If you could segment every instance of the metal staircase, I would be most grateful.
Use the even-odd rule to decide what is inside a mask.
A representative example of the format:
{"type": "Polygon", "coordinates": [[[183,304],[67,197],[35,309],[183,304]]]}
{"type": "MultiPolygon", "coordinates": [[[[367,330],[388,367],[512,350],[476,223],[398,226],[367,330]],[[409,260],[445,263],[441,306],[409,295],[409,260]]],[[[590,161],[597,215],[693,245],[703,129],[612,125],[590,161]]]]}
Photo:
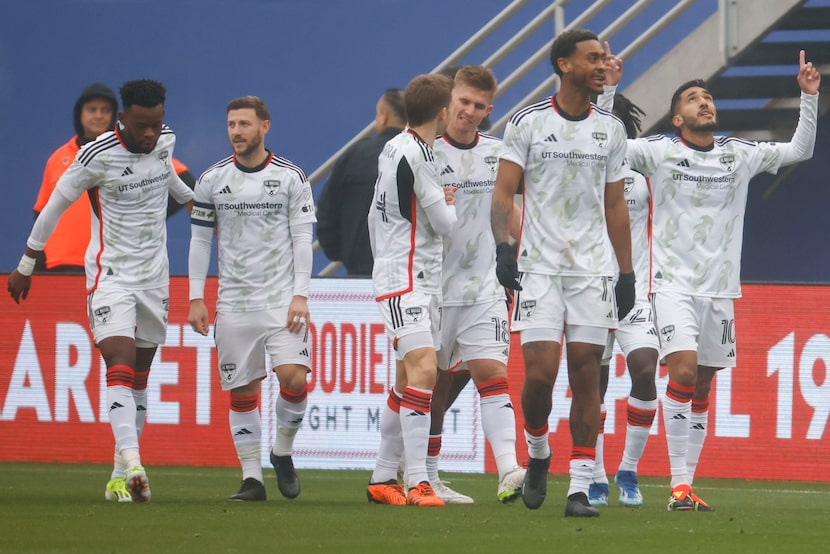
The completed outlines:
{"type": "MultiPolygon", "coordinates": [[[[678,85],[694,77],[707,80],[718,104],[722,130],[758,140],[788,140],[796,121],[799,91],[795,81],[799,49],[806,49],[807,59],[822,69],[830,66],[830,44],[808,35],[792,36],[792,31],[818,31],[830,29],[830,2],[824,0],[681,0],[675,1],[633,0],[623,4],[609,0],[554,0],[539,10],[539,1],[515,0],[432,71],[436,72],[452,65],[468,63],[481,64],[493,68],[499,78],[498,109],[499,117],[488,132],[500,135],[510,116],[518,109],[555,91],[557,82],[547,58],[555,35],[569,28],[591,28],[627,63],[620,90],[646,111],[642,129],[649,133],[668,129],[667,108],[671,95],[678,85]],[[486,41],[524,17],[531,17],[489,54],[485,49],[486,41]],[[658,48],[666,44],[676,44],[660,57],[658,48]],[[516,62],[516,52],[523,54],[516,62]]],[[[309,176],[313,186],[323,180],[340,154],[354,142],[373,132],[371,123],[309,176]]],[[[334,261],[318,275],[335,275],[341,265],[334,261]]]]}

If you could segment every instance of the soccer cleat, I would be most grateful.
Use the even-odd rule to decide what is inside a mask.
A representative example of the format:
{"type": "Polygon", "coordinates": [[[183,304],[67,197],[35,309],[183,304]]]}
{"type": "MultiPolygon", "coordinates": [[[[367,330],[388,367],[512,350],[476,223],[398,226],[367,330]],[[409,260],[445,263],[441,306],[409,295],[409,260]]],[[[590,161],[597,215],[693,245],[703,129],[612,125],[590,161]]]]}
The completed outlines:
{"type": "Polygon", "coordinates": [[[407,497],[402,486],[394,480],[390,480],[382,483],[369,483],[367,490],[368,501],[379,504],[398,505],[406,505],[407,501],[407,497]]]}
{"type": "Polygon", "coordinates": [[[277,456],[272,451],[270,454],[270,461],[275,470],[279,489],[283,496],[290,499],[296,498],[300,493],[300,482],[294,468],[293,461],[290,455],[286,456],[277,456]]]}
{"type": "Polygon", "coordinates": [[[266,490],[263,483],[256,479],[248,477],[242,481],[239,491],[235,494],[229,497],[229,500],[242,501],[266,501],[266,490]]]}
{"type": "Polygon", "coordinates": [[[676,486],[672,489],[672,493],[667,506],[667,511],[687,511],[714,512],[714,509],[712,508],[693,493],[690,485],[686,484],[676,486]]]}
{"type": "Polygon", "coordinates": [[[525,505],[530,509],[538,509],[544,501],[546,494],[547,476],[549,469],[551,457],[549,456],[545,459],[528,458],[528,465],[522,487],[522,497],[525,505]]]}
{"type": "Polygon", "coordinates": [[[522,494],[522,487],[524,482],[526,471],[525,469],[517,466],[503,477],[498,484],[497,497],[499,501],[506,504],[515,500],[522,494]]]}
{"type": "Polygon", "coordinates": [[[130,494],[126,488],[126,482],[124,477],[117,477],[112,479],[107,483],[105,491],[105,500],[113,502],[133,502],[130,494]]]}
{"type": "Polygon", "coordinates": [[[416,486],[410,489],[407,494],[406,501],[407,505],[428,507],[433,506],[439,507],[445,505],[445,503],[435,492],[429,483],[425,481],[423,481],[416,486]]]}
{"type": "Polygon", "coordinates": [[[138,465],[127,470],[125,474],[125,486],[131,497],[132,502],[139,503],[148,503],[151,499],[151,494],[147,477],[145,470],[142,466],[138,465]]]}
{"type": "Polygon", "coordinates": [[[626,507],[640,507],[643,503],[643,498],[639,488],[636,473],[632,471],[621,471],[617,472],[614,479],[615,483],[619,489],[619,504],[626,507]]]}
{"type": "Polygon", "coordinates": [[[589,500],[586,494],[582,492],[578,492],[568,496],[564,513],[565,517],[597,517],[601,514],[596,508],[590,505],[589,500]]]}
{"type": "Polygon", "coordinates": [[[588,496],[588,501],[591,506],[608,506],[609,487],[608,483],[603,483],[593,482],[589,485],[588,496]]]}
{"type": "Polygon", "coordinates": [[[474,499],[452,489],[445,483],[438,479],[432,487],[433,490],[437,496],[447,504],[474,504],[474,499]]]}

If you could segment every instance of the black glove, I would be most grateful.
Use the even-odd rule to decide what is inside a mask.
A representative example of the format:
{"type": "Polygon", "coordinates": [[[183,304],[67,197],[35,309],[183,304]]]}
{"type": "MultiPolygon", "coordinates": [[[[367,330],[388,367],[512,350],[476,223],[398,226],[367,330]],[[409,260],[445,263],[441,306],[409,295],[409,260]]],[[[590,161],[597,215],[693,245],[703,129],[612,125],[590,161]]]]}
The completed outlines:
{"type": "Polygon", "coordinates": [[[635,303],[635,272],[629,273],[619,273],[617,282],[615,286],[615,294],[618,312],[618,320],[622,320],[630,311],[633,307],[635,303]]]}
{"type": "Polygon", "coordinates": [[[521,286],[518,282],[519,273],[516,258],[516,248],[505,241],[497,245],[496,254],[496,273],[499,283],[507,289],[516,290],[522,290],[521,286]]]}

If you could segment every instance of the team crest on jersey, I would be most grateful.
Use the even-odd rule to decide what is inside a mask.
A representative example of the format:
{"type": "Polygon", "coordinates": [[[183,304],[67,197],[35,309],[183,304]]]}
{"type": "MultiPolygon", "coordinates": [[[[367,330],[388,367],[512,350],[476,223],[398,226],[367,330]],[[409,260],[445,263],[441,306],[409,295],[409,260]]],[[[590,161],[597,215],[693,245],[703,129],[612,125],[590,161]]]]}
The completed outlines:
{"type": "Polygon", "coordinates": [[[405,314],[412,322],[416,322],[420,321],[423,317],[423,312],[422,308],[418,307],[410,307],[405,309],[405,314]]]}
{"type": "Polygon", "coordinates": [[[624,190],[625,194],[629,194],[632,190],[634,186],[634,178],[632,177],[625,177],[624,180],[624,190]]]}
{"type": "Polygon", "coordinates": [[[607,141],[607,134],[603,132],[592,132],[592,139],[600,148],[604,147],[607,141]]]}
{"type": "Polygon", "coordinates": [[[664,342],[668,343],[673,339],[675,332],[675,325],[668,325],[661,328],[660,331],[661,336],[664,342]]]}
{"type": "Polygon", "coordinates": [[[281,184],[281,180],[263,180],[263,186],[266,192],[270,196],[274,196],[279,190],[281,184]]]}
{"type": "Polygon", "coordinates": [[[535,310],[536,304],[536,300],[528,300],[520,302],[520,307],[522,314],[526,317],[530,317],[535,310]]]}
{"type": "Polygon", "coordinates": [[[169,166],[169,152],[165,150],[158,153],[158,157],[161,162],[166,166],[169,166]]]}
{"type": "Polygon", "coordinates": [[[111,307],[107,306],[103,306],[94,310],[93,315],[94,313],[95,322],[102,324],[107,323],[111,316],[111,307]]]}
{"type": "Polygon", "coordinates": [[[724,170],[728,172],[732,172],[735,167],[735,156],[731,154],[727,154],[720,157],[719,162],[724,170]]]}
{"type": "Polygon", "coordinates": [[[498,164],[498,158],[495,156],[487,156],[483,159],[489,168],[491,172],[495,172],[498,164]]]}
{"type": "Polygon", "coordinates": [[[230,382],[236,372],[237,366],[233,363],[226,363],[220,365],[220,371],[222,375],[226,382],[230,382]]]}

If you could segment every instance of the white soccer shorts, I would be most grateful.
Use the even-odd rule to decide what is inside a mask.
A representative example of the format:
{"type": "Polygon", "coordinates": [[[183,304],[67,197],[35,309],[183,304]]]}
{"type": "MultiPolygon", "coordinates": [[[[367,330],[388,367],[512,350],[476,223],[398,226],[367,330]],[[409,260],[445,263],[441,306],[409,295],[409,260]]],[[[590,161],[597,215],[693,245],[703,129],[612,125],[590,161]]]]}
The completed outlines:
{"type": "Polygon", "coordinates": [[[429,294],[418,291],[414,291],[384,299],[377,302],[389,339],[396,354],[396,360],[403,360],[406,354],[416,349],[426,347],[440,349],[440,336],[442,312],[442,303],[440,294],[429,294]]]}
{"type": "Polygon", "coordinates": [[[90,326],[96,345],[107,338],[115,336],[133,338],[136,342],[136,346],[146,348],[154,347],[165,343],[169,305],[169,287],[164,285],[150,289],[132,290],[100,286],[88,295],[88,314],[90,326]]]}

